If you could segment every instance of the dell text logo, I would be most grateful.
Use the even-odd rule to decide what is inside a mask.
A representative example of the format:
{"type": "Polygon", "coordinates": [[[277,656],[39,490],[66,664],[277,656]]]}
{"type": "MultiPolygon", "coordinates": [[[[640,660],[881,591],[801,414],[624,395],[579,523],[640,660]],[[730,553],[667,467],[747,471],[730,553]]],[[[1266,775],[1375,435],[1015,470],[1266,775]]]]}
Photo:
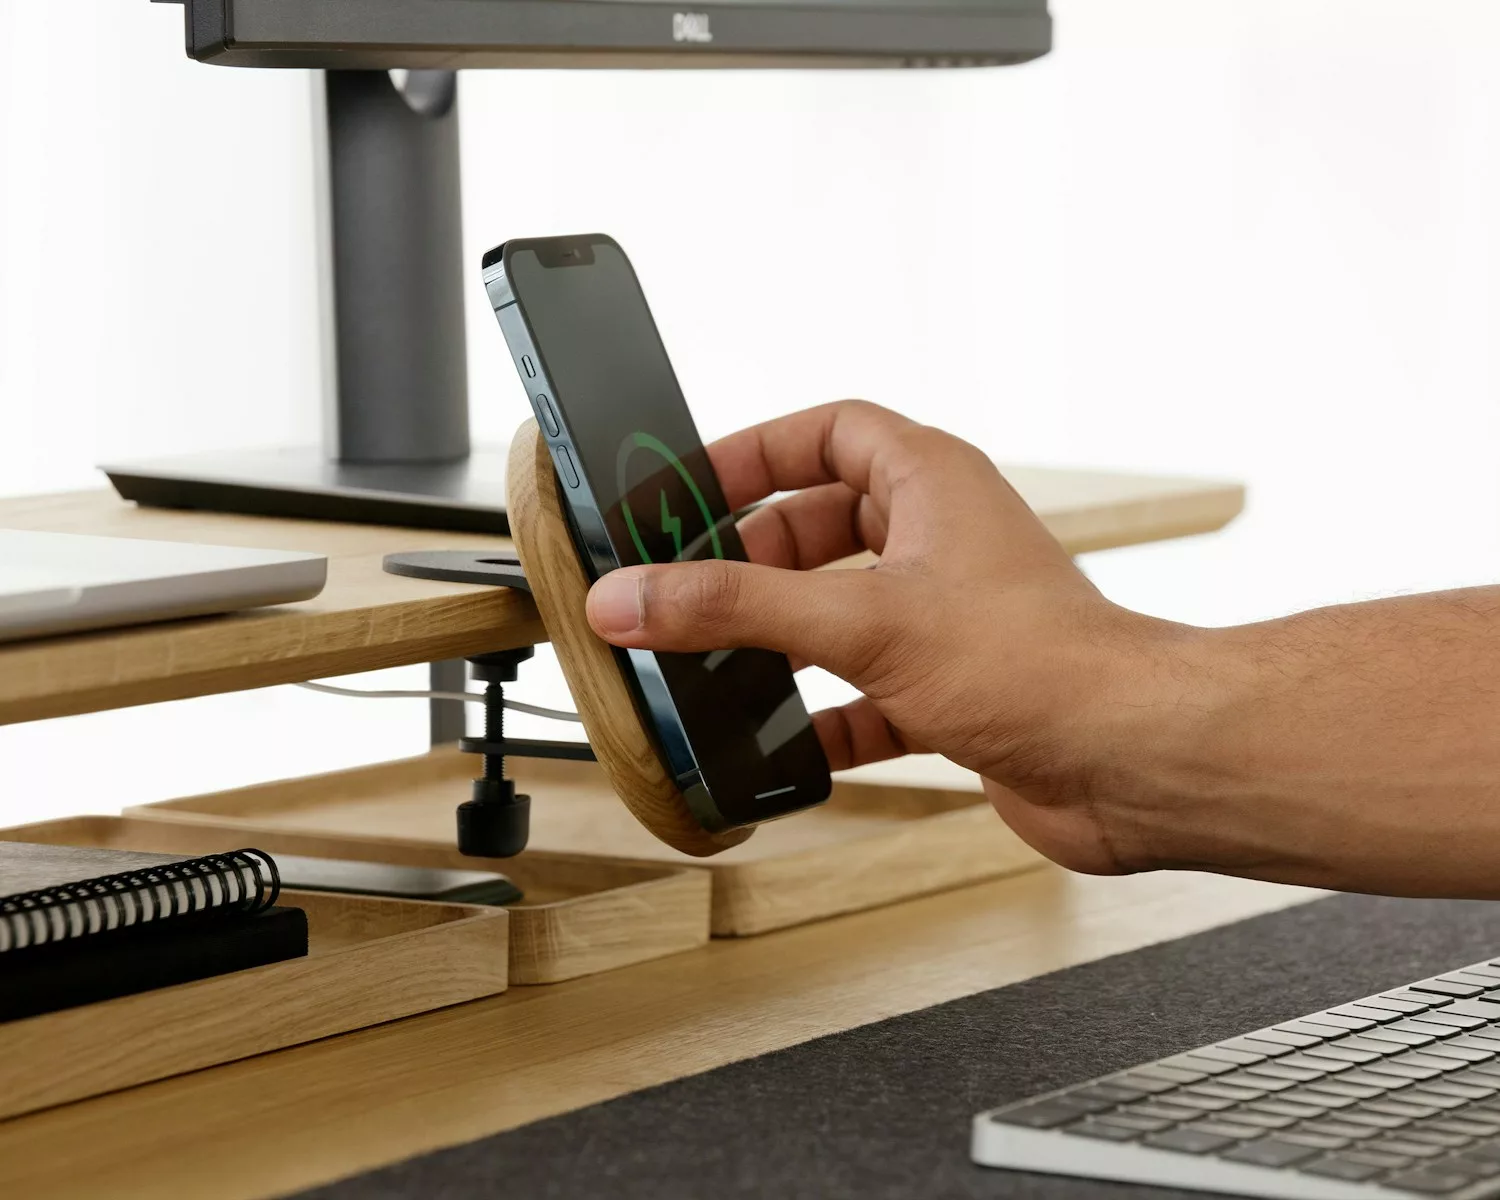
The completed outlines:
{"type": "Polygon", "coordinates": [[[673,13],[672,24],[672,33],[674,42],[709,43],[713,40],[708,13],[682,13],[673,13]]]}

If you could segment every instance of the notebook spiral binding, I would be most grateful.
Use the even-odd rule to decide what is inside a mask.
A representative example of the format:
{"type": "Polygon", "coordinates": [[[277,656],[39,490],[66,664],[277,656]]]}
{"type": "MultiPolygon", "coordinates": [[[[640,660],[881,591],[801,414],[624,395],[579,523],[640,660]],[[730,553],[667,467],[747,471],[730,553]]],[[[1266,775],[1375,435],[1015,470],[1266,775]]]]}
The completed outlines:
{"type": "Polygon", "coordinates": [[[174,917],[210,911],[231,910],[247,914],[262,911],[275,903],[280,889],[280,877],[273,858],[258,849],[248,848],[161,866],[103,876],[88,882],[20,894],[0,903],[0,953],[174,917]]]}

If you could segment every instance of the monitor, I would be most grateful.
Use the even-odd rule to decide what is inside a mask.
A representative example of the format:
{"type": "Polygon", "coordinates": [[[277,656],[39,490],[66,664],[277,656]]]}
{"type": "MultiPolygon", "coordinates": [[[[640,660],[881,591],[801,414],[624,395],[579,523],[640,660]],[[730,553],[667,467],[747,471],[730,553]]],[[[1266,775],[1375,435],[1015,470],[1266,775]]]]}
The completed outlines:
{"type": "Polygon", "coordinates": [[[154,0],[184,5],[187,55],[204,63],[243,68],[315,68],[324,343],[325,446],[257,449],[104,466],[120,494],[139,503],[246,513],[506,533],[503,448],[474,453],[469,436],[464,299],[472,275],[461,258],[457,72],[461,69],[545,67],[656,68],[978,67],[1021,63],[1049,52],[1052,32],[1047,0],[698,0],[677,5],[645,0],[154,0]]]}

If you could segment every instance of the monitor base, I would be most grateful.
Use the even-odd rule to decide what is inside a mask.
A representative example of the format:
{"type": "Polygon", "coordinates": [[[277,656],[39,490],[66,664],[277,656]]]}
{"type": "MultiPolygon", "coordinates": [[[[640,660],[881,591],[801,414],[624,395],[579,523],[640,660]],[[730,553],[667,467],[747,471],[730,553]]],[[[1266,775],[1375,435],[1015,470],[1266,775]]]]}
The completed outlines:
{"type": "Polygon", "coordinates": [[[147,506],[508,535],[505,500],[507,451],[503,448],[478,450],[464,461],[435,464],[366,464],[330,462],[317,447],[300,447],[201,454],[101,467],[122,497],[147,506]]]}

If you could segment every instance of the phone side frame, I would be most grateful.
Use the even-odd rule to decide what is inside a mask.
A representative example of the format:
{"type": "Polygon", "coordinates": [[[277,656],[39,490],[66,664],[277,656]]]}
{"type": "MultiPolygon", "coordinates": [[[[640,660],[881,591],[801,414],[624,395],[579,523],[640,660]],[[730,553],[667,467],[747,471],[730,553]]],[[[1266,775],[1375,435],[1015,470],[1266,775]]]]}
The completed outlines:
{"type": "MultiPolygon", "coordinates": [[[[582,464],[564,412],[558,404],[548,370],[505,269],[507,252],[513,247],[526,247],[527,239],[502,244],[484,255],[482,271],[486,292],[553,463],[575,547],[591,581],[623,565],[615,551],[599,505],[582,464]],[[566,449],[578,480],[577,486],[563,485],[559,448],[566,449]],[[552,396],[552,415],[560,432],[552,435],[536,394],[552,396]],[[529,377],[523,362],[529,359],[536,374],[529,377]]],[[[613,648],[655,750],[660,754],[695,818],[710,833],[720,832],[730,827],[706,784],[694,750],[653,651],[613,648]]]]}

